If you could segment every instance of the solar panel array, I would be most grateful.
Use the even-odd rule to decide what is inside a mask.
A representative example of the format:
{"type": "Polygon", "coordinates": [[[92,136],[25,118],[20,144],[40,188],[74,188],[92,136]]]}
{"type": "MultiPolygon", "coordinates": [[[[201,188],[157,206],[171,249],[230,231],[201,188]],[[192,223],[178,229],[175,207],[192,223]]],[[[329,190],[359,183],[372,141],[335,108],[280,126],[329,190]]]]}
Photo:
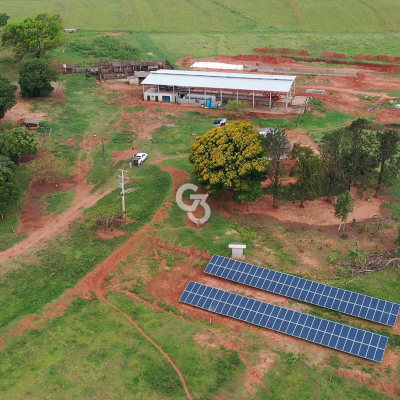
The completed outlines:
{"type": "Polygon", "coordinates": [[[320,283],[288,274],[250,264],[220,256],[214,255],[207,266],[205,272],[209,274],[271,292],[319,306],[390,326],[394,326],[400,309],[400,305],[398,304],[342,289],[320,283]]]}
{"type": "Polygon", "coordinates": [[[179,301],[216,313],[254,324],[293,336],[374,361],[381,362],[389,339],[384,336],[334,322],[263,302],[226,291],[190,281],[179,301]]]}

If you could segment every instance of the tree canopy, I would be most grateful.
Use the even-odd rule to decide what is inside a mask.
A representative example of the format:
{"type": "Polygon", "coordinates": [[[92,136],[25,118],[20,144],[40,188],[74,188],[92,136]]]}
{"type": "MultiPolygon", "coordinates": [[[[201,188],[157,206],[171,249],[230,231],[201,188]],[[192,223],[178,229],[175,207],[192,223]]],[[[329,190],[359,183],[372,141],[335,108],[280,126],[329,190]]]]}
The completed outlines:
{"type": "Polygon", "coordinates": [[[339,129],[327,134],[322,138],[319,149],[324,160],[326,164],[326,171],[328,176],[329,182],[327,197],[326,201],[331,202],[332,200],[332,190],[335,183],[341,179],[342,175],[343,154],[344,150],[343,147],[344,137],[346,133],[346,129],[339,129]]]}
{"type": "Polygon", "coordinates": [[[234,122],[223,127],[210,130],[201,137],[197,137],[191,149],[189,161],[197,165],[192,172],[206,189],[208,194],[213,195],[222,190],[229,189],[233,190],[233,199],[237,201],[253,201],[262,196],[261,182],[266,179],[266,173],[269,163],[263,156],[262,138],[258,131],[254,130],[249,122],[234,122]]]}
{"type": "Polygon", "coordinates": [[[344,224],[343,229],[344,229],[348,216],[348,214],[354,210],[354,206],[355,200],[353,196],[349,191],[346,191],[340,195],[339,196],[335,204],[334,205],[334,214],[335,218],[337,218],[341,220],[341,224],[340,224],[338,229],[340,230],[342,223],[344,224]]]}
{"type": "Polygon", "coordinates": [[[51,84],[52,81],[56,81],[58,78],[58,74],[57,70],[49,65],[46,61],[37,59],[29,59],[21,66],[19,81],[22,97],[27,98],[43,97],[49,95],[54,89],[51,84]]]}
{"type": "Polygon", "coordinates": [[[33,180],[39,182],[46,182],[53,183],[58,181],[64,177],[68,175],[69,169],[67,162],[62,158],[56,158],[53,154],[49,153],[43,157],[39,157],[31,161],[28,165],[28,170],[31,175],[33,180]]]}
{"type": "Polygon", "coordinates": [[[10,17],[5,13],[0,13],[0,27],[2,27],[6,25],[8,21],[8,20],[10,17]]]}
{"type": "Polygon", "coordinates": [[[0,155],[0,214],[2,215],[7,213],[13,206],[15,202],[19,197],[19,190],[16,184],[15,173],[15,165],[7,156],[0,155]]]}
{"type": "Polygon", "coordinates": [[[349,191],[352,185],[356,185],[361,193],[371,186],[377,165],[376,158],[374,154],[375,144],[375,138],[373,133],[367,130],[369,122],[363,118],[359,118],[345,128],[345,133],[343,137],[341,167],[342,173],[347,185],[349,191]]]}
{"type": "Polygon", "coordinates": [[[270,163],[267,174],[271,182],[270,187],[272,187],[273,193],[273,207],[276,208],[278,207],[279,190],[284,176],[288,173],[289,164],[287,155],[290,151],[289,143],[284,131],[274,129],[267,132],[263,137],[263,145],[266,157],[270,163]]]}
{"type": "Polygon", "coordinates": [[[319,198],[322,183],[323,169],[323,164],[321,158],[315,154],[312,148],[306,146],[302,146],[298,143],[295,143],[291,153],[293,158],[297,158],[297,162],[295,168],[295,176],[297,177],[297,181],[294,186],[295,190],[298,192],[300,199],[300,207],[304,207],[304,201],[306,197],[311,200],[319,198]]]}
{"type": "Polygon", "coordinates": [[[2,36],[2,42],[3,46],[12,46],[15,58],[18,61],[27,56],[38,58],[44,57],[48,51],[52,50],[60,46],[62,42],[62,25],[60,16],[47,13],[41,13],[33,18],[27,18],[22,22],[17,22],[9,24],[4,27],[4,32],[2,36]]]}
{"type": "Polygon", "coordinates": [[[247,110],[248,108],[248,104],[246,101],[240,100],[231,100],[230,102],[229,100],[225,108],[226,110],[236,112],[240,115],[244,114],[247,110]]]}
{"type": "Polygon", "coordinates": [[[393,130],[376,131],[376,157],[379,165],[375,188],[375,197],[378,197],[382,184],[388,185],[392,184],[400,169],[400,158],[398,155],[400,139],[400,132],[393,130]]]}
{"type": "Polygon", "coordinates": [[[2,154],[10,158],[17,158],[18,162],[23,155],[28,154],[37,154],[38,150],[38,140],[35,131],[30,131],[26,128],[15,128],[4,132],[0,137],[0,150],[2,154]]]}
{"type": "Polygon", "coordinates": [[[15,93],[17,89],[17,86],[11,84],[11,82],[6,78],[0,75],[0,119],[2,119],[7,111],[10,109],[17,103],[15,93]]]}

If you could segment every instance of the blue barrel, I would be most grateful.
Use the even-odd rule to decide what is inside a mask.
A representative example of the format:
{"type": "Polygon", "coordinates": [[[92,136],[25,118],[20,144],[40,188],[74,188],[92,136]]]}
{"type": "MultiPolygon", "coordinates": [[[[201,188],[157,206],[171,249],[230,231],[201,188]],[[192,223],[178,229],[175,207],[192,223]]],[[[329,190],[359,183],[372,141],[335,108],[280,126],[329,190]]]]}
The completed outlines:
{"type": "Polygon", "coordinates": [[[209,107],[207,108],[211,107],[211,105],[212,101],[210,100],[206,100],[206,107],[209,107]]]}

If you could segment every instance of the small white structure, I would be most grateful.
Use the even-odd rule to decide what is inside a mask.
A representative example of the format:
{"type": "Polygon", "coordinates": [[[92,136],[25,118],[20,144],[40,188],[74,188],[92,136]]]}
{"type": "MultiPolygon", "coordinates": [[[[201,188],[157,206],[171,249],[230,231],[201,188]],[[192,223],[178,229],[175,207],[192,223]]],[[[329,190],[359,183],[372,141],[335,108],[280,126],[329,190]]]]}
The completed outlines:
{"type": "Polygon", "coordinates": [[[196,62],[191,65],[191,68],[199,68],[210,69],[231,70],[237,70],[241,71],[244,69],[244,65],[232,64],[223,63],[215,62],[196,62]]]}
{"type": "Polygon", "coordinates": [[[242,243],[238,242],[232,242],[234,243],[230,243],[228,247],[231,249],[232,249],[232,258],[244,259],[243,251],[246,247],[246,245],[242,243]]]}

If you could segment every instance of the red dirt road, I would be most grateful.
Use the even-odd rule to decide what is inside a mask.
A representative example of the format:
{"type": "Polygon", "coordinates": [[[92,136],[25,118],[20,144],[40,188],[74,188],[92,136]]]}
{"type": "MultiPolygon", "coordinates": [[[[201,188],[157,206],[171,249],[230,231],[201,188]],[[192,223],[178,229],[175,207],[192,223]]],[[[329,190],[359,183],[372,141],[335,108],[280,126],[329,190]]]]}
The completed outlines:
{"type": "Polygon", "coordinates": [[[82,208],[89,208],[96,204],[98,200],[110,192],[112,189],[99,193],[90,194],[91,187],[85,185],[85,179],[89,168],[88,164],[82,164],[78,160],[76,178],[77,184],[75,188],[77,193],[73,203],[69,209],[53,218],[49,218],[44,225],[36,229],[29,224],[23,225],[19,228],[20,233],[27,233],[31,234],[28,238],[18,243],[14,246],[0,253],[0,263],[16,257],[30,249],[53,238],[56,235],[65,231],[73,221],[74,221],[82,214],[82,208]]]}

